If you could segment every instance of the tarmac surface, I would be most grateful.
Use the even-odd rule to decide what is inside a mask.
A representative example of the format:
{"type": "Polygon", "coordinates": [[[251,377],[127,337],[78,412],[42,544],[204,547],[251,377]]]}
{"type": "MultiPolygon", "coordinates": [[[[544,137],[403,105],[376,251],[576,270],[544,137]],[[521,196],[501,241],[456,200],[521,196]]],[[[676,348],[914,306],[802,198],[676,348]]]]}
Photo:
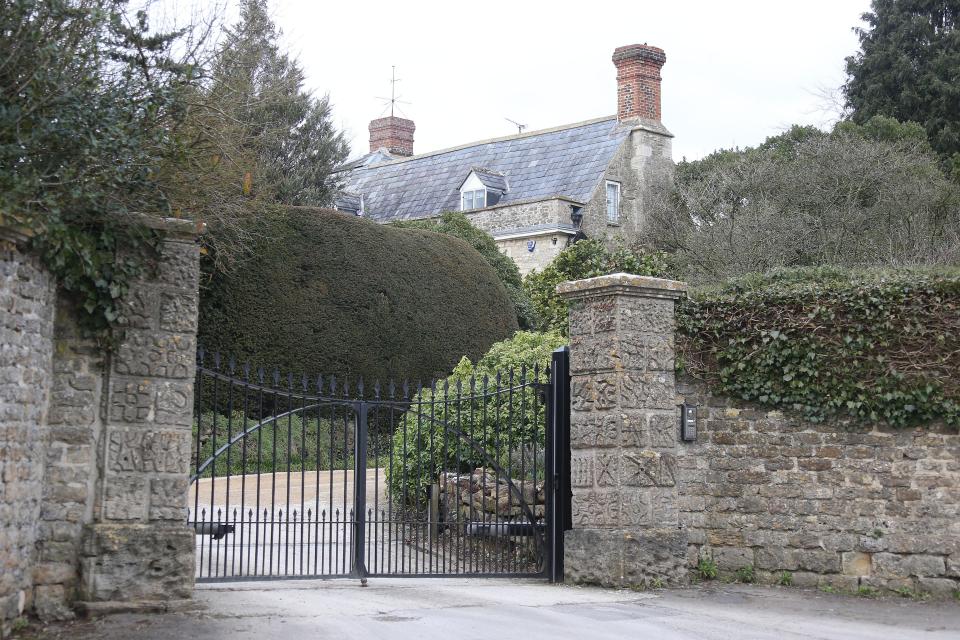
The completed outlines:
{"type": "Polygon", "coordinates": [[[803,638],[857,640],[960,639],[960,602],[925,602],[901,598],[864,598],[793,588],[714,584],[683,589],[640,592],[546,584],[542,582],[499,579],[444,579],[371,579],[365,588],[355,580],[303,581],[202,585],[197,588],[193,610],[160,614],[119,614],[57,626],[25,629],[19,636],[25,640],[179,640],[184,638],[245,640],[344,639],[422,639],[467,640],[563,638],[600,639],[648,638],[652,640],[703,639],[776,640],[803,638]]]}

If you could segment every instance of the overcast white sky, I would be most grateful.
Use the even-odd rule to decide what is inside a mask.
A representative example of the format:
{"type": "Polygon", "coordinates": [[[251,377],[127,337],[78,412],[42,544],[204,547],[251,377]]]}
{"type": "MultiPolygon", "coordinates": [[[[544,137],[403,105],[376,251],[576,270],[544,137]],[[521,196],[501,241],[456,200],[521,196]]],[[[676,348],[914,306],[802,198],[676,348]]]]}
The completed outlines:
{"type": "Polygon", "coordinates": [[[663,71],[663,122],[674,134],[674,159],[696,159],[718,148],[756,144],[793,123],[827,125],[835,119],[820,92],[838,88],[844,80],[844,58],[859,49],[853,27],[861,24],[859,16],[869,9],[869,0],[808,0],[804,2],[730,0],[650,1],[568,0],[548,2],[526,0],[470,2],[272,0],[274,19],[284,34],[284,43],[305,68],[310,89],[331,95],[335,120],[349,135],[354,157],[368,151],[367,122],[384,114],[384,106],[375,96],[389,96],[391,65],[397,65],[402,114],[416,121],[415,152],[419,153],[516,132],[506,117],[528,125],[531,131],[615,113],[615,69],[610,58],[616,46],[643,42],[664,48],[668,59],[663,71]]]}

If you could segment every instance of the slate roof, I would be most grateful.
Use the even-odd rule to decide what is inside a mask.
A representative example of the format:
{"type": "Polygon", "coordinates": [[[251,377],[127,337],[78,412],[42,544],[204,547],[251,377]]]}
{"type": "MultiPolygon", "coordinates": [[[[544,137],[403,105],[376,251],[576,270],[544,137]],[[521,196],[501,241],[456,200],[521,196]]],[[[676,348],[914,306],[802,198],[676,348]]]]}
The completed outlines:
{"type": "Polygon", "coordinates": [[[618,124],[615,115],[568,126],[467,145],[451,149],[375,164],[346,167],[345,188],[351,192],[364,194],[364,215],[379,222],[428,217],[444,211],[459,209],[460,199],[458,188],[473,169],[480,167],[488,171],[503,174],[509,187],[498,204],[562,195],[578,202],[587,202],[603,176],[612,157],[630,133],[630,126],[618,124]]]}

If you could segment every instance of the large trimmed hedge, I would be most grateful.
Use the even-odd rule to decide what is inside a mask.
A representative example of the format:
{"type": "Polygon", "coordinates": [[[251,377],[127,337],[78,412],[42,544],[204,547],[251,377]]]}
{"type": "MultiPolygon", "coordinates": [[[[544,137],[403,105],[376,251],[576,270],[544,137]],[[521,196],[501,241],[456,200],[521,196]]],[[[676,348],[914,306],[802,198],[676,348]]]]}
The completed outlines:
{"type": "Polygon", "coordinates": [[[518,322],[521,329],[532,329],[538,325],[539,318],[528,295],[523,287],[523,282],[517,265],[512,259],[501,252],[490,234],[474,226],[464,214],[459,212],[445,212],[438,218],[398,222],[393,225],[401,228],[420,229],[441,233],[462,239],[476,249],[497,273],[515,307],[518,322]]]}
{"type": "Polygon", "coordinates": [[[923,271],[911,270],[857,272],[825,267],[745,277],[713,289],[700,290],[678,306],[678,366],[696,378],[706,380],[714,391],[762,404],[790,409],[813,421],[831,418],[904,426],[939,420],[960,426],[960,270],[923,271]]]}
{"type": "Polygon", "coordinates": [[[396,229],[333,211],[296,208],[277,214],[265,213],[262,228],[254,230],[255,242],[251,258],[229,273],[213,275],[202,289],[199,334],[203,346],[260,365],[296,372],[331,373],[351,378],[428,380],[447,375],[464,355],[478,359],[492,344],[513,334],[517,327],[514,306],[495,272],[474,249],[456,238],[425,231],[396,229]]]}

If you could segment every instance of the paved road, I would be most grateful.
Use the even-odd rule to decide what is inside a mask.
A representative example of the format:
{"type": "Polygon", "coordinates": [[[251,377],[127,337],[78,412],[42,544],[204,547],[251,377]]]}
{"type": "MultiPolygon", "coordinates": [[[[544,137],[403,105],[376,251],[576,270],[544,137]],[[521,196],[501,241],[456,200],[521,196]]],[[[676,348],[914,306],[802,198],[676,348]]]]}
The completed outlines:
{"type": "Polygon", "coordinates": [[[122,614],[23,636],[42,640],[179,640],[183,638],[244,640],[351,639],[526,640],[572,638],[590,640],[637,638],[655,640],[785,640],[804,639],[873,640],[960,639],[960,603],[922,603],[897,598],[874,600],[797,589],[725,585],[646,593],[551,585],[514,580],[442,579],[372,579],[366,589],[354,581],[250,583],[199,589],[196,596],[199,611],[164,615],[122,614]]]}

